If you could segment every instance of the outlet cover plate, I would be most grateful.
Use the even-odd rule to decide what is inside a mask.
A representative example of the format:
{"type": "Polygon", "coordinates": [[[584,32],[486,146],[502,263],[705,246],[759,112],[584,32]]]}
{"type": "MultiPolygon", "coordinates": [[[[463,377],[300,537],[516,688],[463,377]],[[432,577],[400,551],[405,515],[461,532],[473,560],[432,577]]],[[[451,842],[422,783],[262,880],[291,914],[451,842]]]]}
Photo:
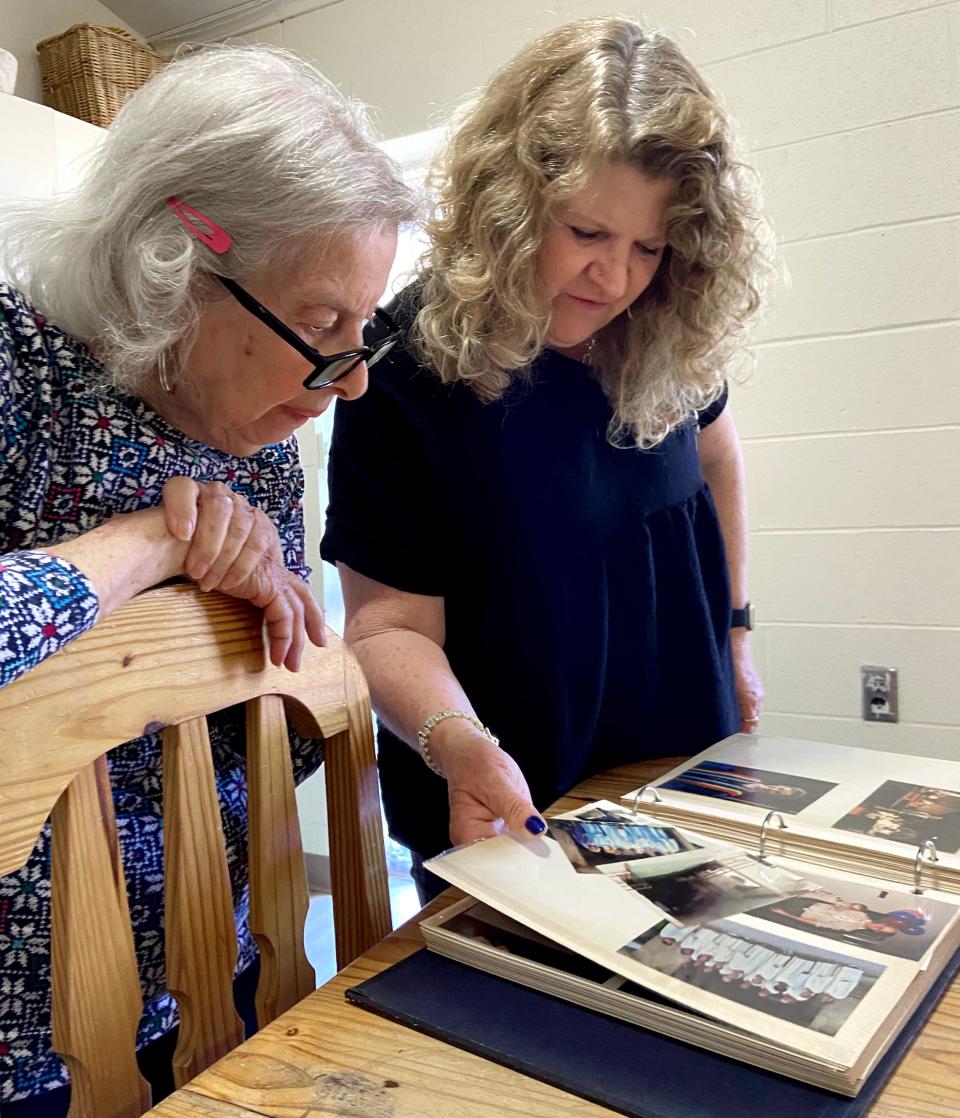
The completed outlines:
{"type": "Polygon", "coordinates": [[[860,667],[862,710],[862,720],[874,722],[898,722],[898,700],[897,669],[873,665],[865,665],[860,667]]]}

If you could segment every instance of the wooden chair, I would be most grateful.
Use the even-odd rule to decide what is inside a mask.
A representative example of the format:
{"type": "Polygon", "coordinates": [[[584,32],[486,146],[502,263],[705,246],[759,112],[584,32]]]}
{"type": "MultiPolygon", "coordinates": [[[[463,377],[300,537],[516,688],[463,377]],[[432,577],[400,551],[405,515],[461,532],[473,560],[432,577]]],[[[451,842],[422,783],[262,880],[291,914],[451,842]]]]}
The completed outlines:
{"type": "Polygon", "coordinates": [[[149,1106],[148,1089],[137,1070],[134,1041],[142,1005],[105,756],[107,750],[143,733],[163,728],[165,868],[165,943],[169,986],[180,1006],[181,1028],[173,1067],[179,1086],[244,1039],[231,994],[237,940],[205,715],[243,701],[247,710],[251,924],[262,958],[256,1005],[261,1026],[305,996],[316,984],[302,947],[307,895],[286,726],[287,718],[302,734],[324,739],[337,962],[342,968],[391,930],[369,698],[357,664],[334,633],[325,649],[309,647],[299,674],[271,667],[265,655],[259,611],[226,596],[176,584],[142,594],[0,693],[0,875],[11,873],[27,861],[45,820],[52,819],[52,947],[54,1047],[67,1062],[74,1088],[69,1118],[135,1118],[149,1106]]]}

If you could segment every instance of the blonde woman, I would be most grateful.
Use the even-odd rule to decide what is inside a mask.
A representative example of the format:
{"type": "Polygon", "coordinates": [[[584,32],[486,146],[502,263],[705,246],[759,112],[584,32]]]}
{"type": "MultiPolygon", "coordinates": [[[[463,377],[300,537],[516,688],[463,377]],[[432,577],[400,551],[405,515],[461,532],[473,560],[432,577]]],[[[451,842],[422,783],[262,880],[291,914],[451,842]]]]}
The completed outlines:
{"type": "Polygon", "coordinates": [[[414,852],[414,875],[424,899],[443,884],[420,869],[423,857],[503,828],[540,834],[545,826],[537,811],[590,773],[646,757],[692,752],[756,722],[763,693],[748,649],[743,464],[724,385],[746,321],[757,307],[765,246],[763,225],[720,104],[671,40],[620,19],[573,22],[533,42],[499,72],[465,112],[434,175],[438,207],[428,229],[432,245],[418,280],[392,308],[405,338],[373,372],[367,397],[337,413],[331,460],[331,501],[322,553],[340,566],[348,615],[347,634],[367,674],[380,718],[380,770],[390,832],[414,852]]]}

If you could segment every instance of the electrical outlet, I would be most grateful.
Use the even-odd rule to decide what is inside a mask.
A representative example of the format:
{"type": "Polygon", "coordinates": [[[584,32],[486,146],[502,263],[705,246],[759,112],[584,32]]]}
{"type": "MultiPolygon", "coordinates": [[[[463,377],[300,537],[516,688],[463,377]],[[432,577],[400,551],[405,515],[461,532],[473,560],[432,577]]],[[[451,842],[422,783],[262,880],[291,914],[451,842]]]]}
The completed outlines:
{"type": "Polygon", "coordinates": [[[898,722],[897,672],[895,668],[876,666],[860,666],[862,706],[862,717],[865,721],[888,722],[898,722]]]}

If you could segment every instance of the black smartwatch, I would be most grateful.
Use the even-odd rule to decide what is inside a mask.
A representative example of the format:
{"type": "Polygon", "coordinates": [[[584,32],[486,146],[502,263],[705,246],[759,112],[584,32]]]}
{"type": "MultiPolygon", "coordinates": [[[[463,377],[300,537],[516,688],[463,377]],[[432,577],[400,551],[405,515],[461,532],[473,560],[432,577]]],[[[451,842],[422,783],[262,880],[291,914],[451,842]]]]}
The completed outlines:
{"type": "Polygon", "coordinates": [[[754,612],[752,604],[747,602],[742,609],[731,609],[731,616],[730,627],[735,628],[742,627],[749,631],[754,630],[754,612]]]}

